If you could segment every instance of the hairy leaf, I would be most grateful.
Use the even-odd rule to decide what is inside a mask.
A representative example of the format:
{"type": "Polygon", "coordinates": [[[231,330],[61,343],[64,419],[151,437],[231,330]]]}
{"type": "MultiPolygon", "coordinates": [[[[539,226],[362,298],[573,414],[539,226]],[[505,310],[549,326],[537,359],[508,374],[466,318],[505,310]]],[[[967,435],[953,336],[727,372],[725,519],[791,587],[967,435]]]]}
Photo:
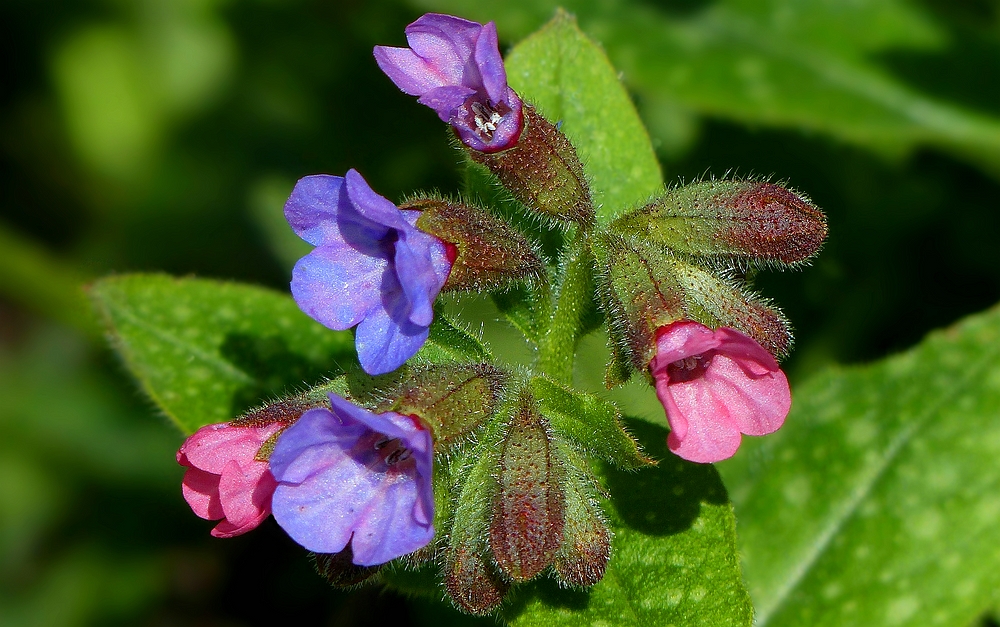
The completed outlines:
{"type": "Polygon", "coordinates": [[[351,333],[328,330],[303,314],[290,297],[262,288],[202,279],[180,279],[162,275],[125,275],[101,280],[91,287],[91,296],[106,321],[112,341],[151,399],[187,434],[203,425],[230,420],[251,404],[339,372],[354,360],[351,333]]]}
{"type": "MultiPolygon", "coordinates": [[[[112,342],[151,399],[187,434],[203,425],[230,420],[245,409],[269,398],[289,394],[356,365],[352,333],[327,329],[301,312],[289,296],[258,287],[211,280],[137,274],[106,278],[91,286],[91,297],[105,320],[112,342]]],[[[479,340],[437,315],[429,339],[415,361],[480,361],[489,357],[479,340]]]]}
{"type": "Polygon", "coordinates": [[[642,202],[660,189],[662,181],[659,166],[644,127],[616,72],[602,50],[578,29],[574,18],[560,11],[546,26],[523,41],[511,51],[506,60],[508,79],[513,88],[538,107],[539,111],[565,133],[577,149],[590,185],[599,220],[607,221],[634,204],[642,202]]]}

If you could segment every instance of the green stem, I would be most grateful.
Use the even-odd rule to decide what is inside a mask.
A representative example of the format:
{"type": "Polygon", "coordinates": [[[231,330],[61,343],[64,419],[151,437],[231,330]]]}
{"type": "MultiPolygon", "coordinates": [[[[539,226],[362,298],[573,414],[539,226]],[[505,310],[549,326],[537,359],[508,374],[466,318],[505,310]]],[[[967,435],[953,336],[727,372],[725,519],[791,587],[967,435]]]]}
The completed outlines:
{"type": "Polygon", "coordinates": [[[572,379],[576,344],[584,328],[584,321],[593,308],[593,259],[587,243],[588,232],[580,231],[567,247],[559,283],[555,291],[547,330],[538,343],[538,368],[554,380],[571,385],[572,379]]]}

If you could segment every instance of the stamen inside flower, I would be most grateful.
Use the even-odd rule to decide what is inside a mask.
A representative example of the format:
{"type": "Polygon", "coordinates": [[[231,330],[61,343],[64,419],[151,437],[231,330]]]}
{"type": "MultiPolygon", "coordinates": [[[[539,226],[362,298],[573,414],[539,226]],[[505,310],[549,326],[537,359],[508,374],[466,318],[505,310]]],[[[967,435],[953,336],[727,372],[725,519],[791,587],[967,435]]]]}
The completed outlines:
{"type": "Polygon", "coordinates": [[[505,104],[501,102],[494,105],[488,101],[474,100],[478,96],[473,96],[464,104],[465,115],[461,115],[462,118],[471,119],[470,129],[473,125],[475,133],[486,142],[491,141],[500,123],[505,115],[510,112],[510,108],[505,104]]]}
{"type": "Polygon", "coordinates": [[[412,455],[411,451],[402,444],[400,438],[393,438],[383,437],[374,443],[374,449],[379,452],[384,462],[387,466],[391,467],[398,463],[409,459],[412,455]]]}
{"type": "Polygon", "coordinates": [[[668,375],[670,380],[676,382],[687,381],[701,377],[709,366],[712,356],[709,352],[702,354],[688,357],[672,362],[668,367],[668,375]]]}

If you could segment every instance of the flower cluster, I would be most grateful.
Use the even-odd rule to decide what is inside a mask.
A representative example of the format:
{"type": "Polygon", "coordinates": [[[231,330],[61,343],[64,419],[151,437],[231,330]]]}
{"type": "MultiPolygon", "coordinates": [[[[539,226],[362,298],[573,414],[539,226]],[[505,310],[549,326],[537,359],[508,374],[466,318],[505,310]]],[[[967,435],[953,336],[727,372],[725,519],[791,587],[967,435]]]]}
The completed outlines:
{"type": "Polygon", "coordinates": [[[496,212],[437,194],[411,195],[399,206],[375,192],[357,171],[299,179],[283,209],[291,229],[315,248],[292,269],[291,294],[302,311],[331,330],[353,330],[359,366],[337,379],[224,424],[204,426],[183,444],[176,459],[186,467],[182,493],[197,515],[219,521],[212,534],[225,538],[250,531],[271,514],[292,539],[317,555],[317,569],[336,585],[355,584],[384,562],[416,553],[407,563],[437,558],[447,594],[464,610],[481,615],[495,610],[511,585],[551,572],[562,586],[590,586],[602,578],[610,558],[612,532],[600,507],[600,486],[591,457],[632,469],[653,463],[623,427],[615,404],[570,388],[575,342],[604,318],[612,346],[606,381],[611,388],[640,372],[655,389],[670,426],[666,444],[678,457],[701,464],[734,456],[744,435],[768,435],[782,426],[792,404],[788,382],[777,361],[791,348],[790,325],[777,309],[750,290],[740,269],[801,265],[817,252],[826,235],[825,217],[806,197],[763,180],[702,181],[668,190],[614,218],[597,214],[584,167],[567,135],[509,87],[494,25],[429,13],[406,27],[407,48],[376,46],[374,59],[392,81],[451,126],[472,167],[488,170],[516,203],[496,212]],[[537,364],[512,372],[492,363],[487,347],[441,318],[434,301],[445,291],[485,292],[538,349],[537,364]],[[433,472],[434,453],[449,461],[445,472],[433,472]],[[435,493],[447,506],[435,521],[435,493]]]}

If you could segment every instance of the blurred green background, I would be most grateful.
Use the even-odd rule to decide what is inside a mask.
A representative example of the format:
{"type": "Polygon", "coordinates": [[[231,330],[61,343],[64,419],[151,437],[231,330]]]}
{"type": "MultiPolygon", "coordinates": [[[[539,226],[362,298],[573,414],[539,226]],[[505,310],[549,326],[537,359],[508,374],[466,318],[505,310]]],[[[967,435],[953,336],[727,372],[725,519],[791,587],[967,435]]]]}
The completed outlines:
{"type": "MultiPolygon", "coordinates": [[[[182,438],[141,395],[105,344],[79,286],[108,272],[157,271],[246,281],[286,290],[289,268],[303,248],[282,223],[281,206],[298,176],[357,168],[379,192],[395,200],[416,189],[459,190],[459,159],[435,115],[398,92],[373,64],[373,44],[403,45],[402,28],[425,10],[449,11],[480,20],[496,19],[504,47],[542,25],[557,4],[547,2],[234,0],[3,0],[0,4],[0,55],[6,68],[0,98],[0,625],[264,625],[299,620],[321,625],[436,623],[441,617],[431,604],[371,588],[351,593],[333,591],[314,574],[302,551],[269,522],[253,534],[224,542],[208,536],[210,524],[193,516],[179,495],[181,471],[172,458],[182,438]]],[[[987,0],[596,0],[561,3],[578,16],[582,29],[604,44],[649,127],[668,182],[711,175],[770,175],[811,196],[829,215],[831,238],[817,262],[800,272],[759,274],[757,288],[780,304],[797,327],[797,348],[786,365],[794,381],[827,364],[868,361],[909,346],[931,330],[1000,302],[1000,3],[987,0]]]]}

